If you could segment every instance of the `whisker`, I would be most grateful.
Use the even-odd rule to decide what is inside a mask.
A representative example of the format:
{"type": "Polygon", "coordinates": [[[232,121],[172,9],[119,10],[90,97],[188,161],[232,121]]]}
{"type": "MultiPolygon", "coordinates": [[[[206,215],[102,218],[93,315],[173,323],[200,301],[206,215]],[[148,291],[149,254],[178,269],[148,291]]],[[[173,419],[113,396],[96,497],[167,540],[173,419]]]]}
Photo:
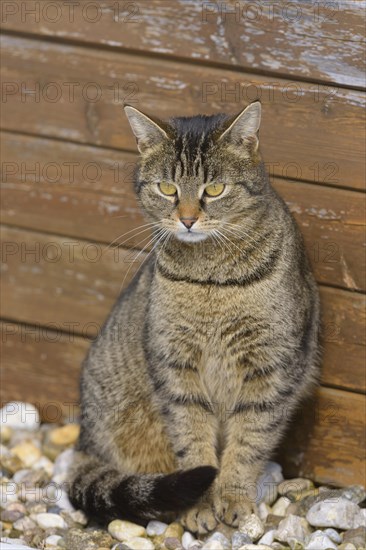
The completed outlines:
{"type": "MultiPolygon", "coordinates": [[[[160,229],[138,253],[133,259],[125,275],[121,284],[120,291],[122,290],[123,286],[128,275],[133,265],[140,256],[146,249],[146,248],[160,237],[163,232],[164,234],[167,230],[163,228],[161,229],[160,229]]],[[[139,267],[136,271],[135,276],[139,270],[144,262],[145,262],[146,258],[150,256],[153,251],[155,247],[153,247],[149,252],[139,267]]]]}
{"type": "Polygon", "coordinates": [[[139,226],[128,231],[123,234],[120,235],[111,242],[106,249],[107,250],[117,241],[122,238],[131,233],[135,231],[140,230],[137,234],[131,236],[121,243],[116,244],[121,247],[124,243],[133,238],[137,236],[145,231],[152,229],[155,226],[160,225],[160,222],[150,222],[150,223],[139,226]],[[141,229],[144,228],[146,229],[141,229]]]}

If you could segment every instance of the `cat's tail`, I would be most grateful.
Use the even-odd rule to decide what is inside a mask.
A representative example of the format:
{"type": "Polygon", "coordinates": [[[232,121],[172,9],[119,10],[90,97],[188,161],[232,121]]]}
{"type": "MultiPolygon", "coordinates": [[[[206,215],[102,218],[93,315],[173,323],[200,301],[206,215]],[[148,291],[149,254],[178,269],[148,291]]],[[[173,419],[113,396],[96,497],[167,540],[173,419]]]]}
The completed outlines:
{"type": "Polygon", "coordinates": [[[172,512],[178,514],[188,509],[194,505],[211,485],[215,478],[217,471],[213,466],[202,466],[169,474],[124,474],[103,464],[94,458],[84,455],[83,458],[73,470],[72,478],[68,486],[68,491],[70,502],[75,508],[83,510],[87,515],[101,523],[106,523],[116,518],[129,520],[137,523],[144,524],[151,519],[160,519],[172,512]]]}

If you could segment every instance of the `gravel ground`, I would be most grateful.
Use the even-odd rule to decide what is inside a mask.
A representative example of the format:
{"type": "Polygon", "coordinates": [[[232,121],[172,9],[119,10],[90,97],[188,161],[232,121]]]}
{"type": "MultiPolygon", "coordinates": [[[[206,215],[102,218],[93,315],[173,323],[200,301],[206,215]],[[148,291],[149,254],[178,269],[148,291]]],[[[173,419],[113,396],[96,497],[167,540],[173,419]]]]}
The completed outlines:
{"type": "Polygon", "coordinates": [[[341,489],[315,486],[311,480],[300,478],[289,480],[283,479],[280,465],[270,462],[258,488],[262,501],[258,502],[257,511],[236,529],[220,524],[214,533],[198,539],[182,527],[178,521],[169,525],[156,521],[151,521],[146,528],[119,519],[110,523],[107,529],[102,529],[97,525],[89,522],[83,513],[72,508],[63,486],[69,466],[73,459],[73,446],[78,437],[79,427],[76,423],[59,426],[52,424],[40,424],[37,411],[29,404],[16,403],[0,409],[1,435],[1,463],[0,507],[1,549],[26,550],[30,548],[78,550],[152,550],[156,549],[167,550],[266,550],[270,549],[315,550],[331,549],[358,550],[366,547],[366,511],[365,507],[366,490],[360,486],[353,486],[341,489]]]}

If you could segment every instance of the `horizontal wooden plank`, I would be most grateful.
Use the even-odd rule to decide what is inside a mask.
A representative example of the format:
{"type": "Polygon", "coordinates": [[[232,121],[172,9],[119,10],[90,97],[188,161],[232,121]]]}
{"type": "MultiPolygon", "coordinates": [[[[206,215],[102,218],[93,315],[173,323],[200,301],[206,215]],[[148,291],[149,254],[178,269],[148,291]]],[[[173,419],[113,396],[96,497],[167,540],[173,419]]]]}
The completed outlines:
{"type": "Polygon", "coordinates": [[[80,366],[89,345],[89,341],[71,334],[65,334],[42,327],[34,327],[5,322],[0,323],[2,356],[2,368],[0,398],[2,403],[15,400],[30,402],[37,405],[40,411],[43,421],[50,422],[60,421],[64,417],[73,418],[77,414],[79,401],[79,384],[80,366]]]}
{"type": "Polygon", "coordinates": [[[3,120],[4,129],[135,151],[135,141],[126,118],[122,113],[121,104],[127,102],[165,118],[175,115],[211,114],[223,111],[230,113],[238,112],[244,105],[260,96],[264,110],[261,134],[262,150],[266,161],[276,175],[343,187],[362,188],[365,171],[363,159],[365,129],[364,96],[361,92],[323,86],[276,79],[210,67],[202,67],[89,48],[83,48],[6,36],[2,36],[3,120]],[[229,93],[237,88],[240,93],[229,93]]]}
{"type": "MultiPolygon", "coordinates": [[[[125,241],[126,246],[142,246],[148,242],[148,231],[139,232],[136,228],[144,223],[136,202],[132,187],[132,175],[137,156],[110,150],[12,134],[2,133],[1,146],[3,160],[1,214],[3,222],[48,232],[109,243],[120,236],[126,234],[119,242],[125,241]]],[[[274,178],[274,186],[287,202],[302,230],[316,277],[319,282],[350,289],[365,290],[365,257],[359,253],[364,244],[364,216],[365,196],[356,192],[274,178]]]]}
{"type": "MultiPolygon", "coordinates": [[[[307,475],[320,483],[328,483],[338,485],[347,485],[355,483],[365,484],[364,470],[362,464],[364,459],[365,409],[365,396],[327,388],[320,388],[311,403],[303,404],[288,433],[288,437],[280,447],[279,459],[287,476],[307,475]]],[[[1,396],[1,404],[13,400],[29,401],[37,405],[44,421],[59,421],[62,414],[73,420],[77,420],[78,386],[79,368],[89,342],[85,340],[64,335],[39,327],[27,327],[6,322],[1,325],[3,353],[1,396]]],[[[284,418],[288,417],[284,409],[284,418]]]]}
{"type": "Polygon", "coordinates": [[[310,79],[351,86],[363,86],[365,82],[363,49],[364,29],[363,23],[365,3],[346,0],[336,2],[312,1],[248,3],[244,1],[208,2],[201,0],[136,0],[129,2],[110,0],[100,0],[96,7],[86,0],[82,0],[71,6],[66,2],[53,3],[47,2],[13,0],[3,3],[2,23],[3,29],[102,45],[125,49],[133,49],[142,53],[149,52],[200,61],[230,65],[247,70],[263,71],[268,74],[310,79]]]}
{"type": "Polygon", "coordinates": [[[310,400],[301,407],[293,424],[293,428],[288,429],[288,434],[280,448],[279,459],[288,477],[301,476],[310,477],[322,484],[346,485],[357,484],[365,485],[366,480],[365,467],[365,436],[366,400],[365,396],[339,390],[326,388],[321,388],[315,399],[310,400]]]}
{"type": "MultiPolygon", "coordinates": [[[[137,256],[138,252],[121,249],[107,250],[105,246],[84,241],[2,227],[3,280],[2,289],[2,314],[5,319],[36,325],[40,325],[85,336],[95,335],[100,329],[122,287],[126,284],[143,260],[143,255],[137,256]]],[[[364,314],[365,299],[361,294],[321,287],[324,351],[323,382],[329,385],[351,389],[355,391],[364,391],[366,386],[363,360],[365,347],[364,314]]]]}

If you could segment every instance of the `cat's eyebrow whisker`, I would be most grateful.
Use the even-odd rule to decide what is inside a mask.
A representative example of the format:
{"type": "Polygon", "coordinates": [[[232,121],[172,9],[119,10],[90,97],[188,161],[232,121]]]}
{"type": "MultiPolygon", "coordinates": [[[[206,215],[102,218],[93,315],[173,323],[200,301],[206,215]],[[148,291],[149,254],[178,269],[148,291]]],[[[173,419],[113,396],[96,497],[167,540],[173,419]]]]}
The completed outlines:
{"type": "Polygon", "coordinates": [[[145,231],[149,230],[156,226],[160,225],[160,222],[150,222],[150,223],[139,226],[128,231],[123,234],[120,235],[116,238],[107,246],[106,250],[107,250],[115,243],[120,239],[131,233],[135,231],[140,230],[137,234],[132,235],[124,241],[122,243],[118,242],[116,246],[121,246],[126,242],[131,239],[137,236],[145,231]],[[146,229],[141,229],[144,228],[146,229]]]}

